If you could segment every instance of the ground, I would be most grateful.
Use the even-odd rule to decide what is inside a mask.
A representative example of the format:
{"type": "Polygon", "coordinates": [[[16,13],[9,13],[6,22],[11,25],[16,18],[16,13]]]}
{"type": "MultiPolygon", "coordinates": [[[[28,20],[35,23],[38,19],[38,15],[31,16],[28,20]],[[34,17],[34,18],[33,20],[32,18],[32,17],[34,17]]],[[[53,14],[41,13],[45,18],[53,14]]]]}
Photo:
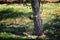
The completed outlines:
{"type": "MultiPolygon", "coordinates": [[[[32,39],[33,35],[32,37],[33,28],[34,28],[33,20],[30,20],[29,18],[32,14],[33,16],[32,7],[31,9],[31,4],[27,4],[30,6],[24,6],[21,4],[8,4],[10,5],[6,4],[0,4],[0,39],[2,40],[6,39],[7,40],[17,40],[22,39],[20,40],[24,39],[22,40],[28,39],[32,39]],[[25,34],[26,33],[28,34],[25,34]]],[[[41,6],[41,10],[43,7],[43,10],[41,14],[43,20],[44,28],[45,28],[44,31],[44,33],[45,31],[47,35],[52,34],[56,33],[55,32],[55,28],[59,28],[60,24],[60,3],[45,3],[44,3],[42,8],[41,6]]],[[[54,40],[55,38],[52,36],[51,38],[54,40]]],[[[38,39],[44,39],[40,37],[39,37],[38,39]]],[[[58,33],[56,34],[60,36],[60,34],[58,33]]]]}

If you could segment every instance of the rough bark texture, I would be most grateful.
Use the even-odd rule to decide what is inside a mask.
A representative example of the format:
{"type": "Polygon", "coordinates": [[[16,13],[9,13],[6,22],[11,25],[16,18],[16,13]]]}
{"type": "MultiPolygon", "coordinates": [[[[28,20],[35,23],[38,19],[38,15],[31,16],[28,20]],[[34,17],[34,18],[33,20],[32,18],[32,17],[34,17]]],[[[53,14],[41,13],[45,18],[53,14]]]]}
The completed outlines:
{"type": "Polygon", "coordinates": [[[32,7],[33,11],[33,15],[34,23],[34,35],[41,35],[43,32],[43,26],[41,17],[40,12],[40,5],[39,0],[31,0],[32,7]]]}

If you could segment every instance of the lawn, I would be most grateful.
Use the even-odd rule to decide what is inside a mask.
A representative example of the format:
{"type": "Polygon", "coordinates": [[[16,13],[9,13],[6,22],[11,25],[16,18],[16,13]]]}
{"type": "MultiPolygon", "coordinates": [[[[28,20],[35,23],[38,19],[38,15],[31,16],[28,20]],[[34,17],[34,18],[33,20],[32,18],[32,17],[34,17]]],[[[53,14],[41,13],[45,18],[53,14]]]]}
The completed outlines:
{"type": "MultiPolygon", "coordinates": [[[[3,40],[10,40],[8,39],[13,40],[17,40],[22,39],[20,40],[24,39],[23,40],[27,39],[25,40],[30,39],[33,37],[31,35],[33,31],[34,26],[33,22],[34,21],[29,19],[29,18],[32,14],[33,15],[32,9],[30,3],[29,6],[24,6],[21,4],[8,4],[10,5],[4,4],[0,4],[0,39],[3,40]],[[29,34],[28,36],[24,35],[24,31],[25,32],[29,34]]],[[[41,14],[43,21],[44,27],[45,27],[44,31],[48,30],[47,34],[54,34],[55,32],[54,28],[55,30],[55,28],[59,28],[60,24],[60,3],[45,3],[47,4],[43,4],[43,10],[41,14]]],[[[56,34],[60,36],[60,34],[58,33],[56,34]]],[[[53,35],[51,38],[53,38],[53,40],[54,40],[54,39],[53,35]]],[[[59,32],[60,32],[60,31],[59,30],[59,32]]],[[[41,38],[40,37],[40,39],[41,39],[41,38]]]]}

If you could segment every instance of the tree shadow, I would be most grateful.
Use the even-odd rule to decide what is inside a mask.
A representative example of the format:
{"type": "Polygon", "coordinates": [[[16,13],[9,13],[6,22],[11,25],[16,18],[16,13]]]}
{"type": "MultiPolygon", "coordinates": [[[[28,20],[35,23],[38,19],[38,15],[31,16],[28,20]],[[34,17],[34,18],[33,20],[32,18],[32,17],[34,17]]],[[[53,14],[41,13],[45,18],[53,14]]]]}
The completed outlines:
{"type": "Polygon", "coordinates": [[[29,38],[22,38],[22,37],[26,37],[27,35],[24,34],[25,31],[27,34],[28,32],[32,32],[32,30],[30,29],[30,27],[24,24],[9,24],[9,25],[6,25],[5,23],[2,23],[0,24],[0,33],[3,33],[3,35],[5,35],[4,32],[8,34],[6,34],[6,37],[4,36],[1,37],[1,34],[0,34],[0,40],[29,40],[29,38]],[[9,36],[10,34],[14,34],[14,35],[21,36],[17,38],[11,37],[9,36]],[[7,37],[8,35],[9,37],[7,37]],[[9,33],[11,33],[9,34],[9,33]],[[29,30],[30,29],[30,30],[29,30]]]}
{"type": "MultiPolygon", "coordinates": [[[[13,19],[16,18],[20,17],[18,18],[23,17],[27,17],[30,18],[28,17],[32,15],[32,12],[25,13],[23,12],[16,12],[15,10],[15,13],[13,8],[6,8],[8,9],[3,9],[5,10],[0,11],[0,21],[3,20],[11,18],[13,19]]],[[[22,25],[22,28],[20,24],[12,24],[12,23],[8,25],[8,26],[12,25],[12,27],[7,27],[7,25],[3,22],[0,22],[0,32],[8,32],[16,34],[20,35],[19,34],[23,35],[22,34],[25,30],[26,32],[25,26],[27,25],[22,25]],[[19,27],[16,26],[20,25],[19,26],[19,27]],[[14,27],[15,25],[16,27],[17,28],[14,27]]],[[[22,19],[23,19],[24,18],[22,18],[22,19]]]]}
{"type": "Polygon", "coordinates": [[[57,28],[59,28],[60,24],[60,15],[54,14],[52,14],[54,17],[55,18],[50,21],[44,24],[44,25],[46,28],[44,29],[48,29],[52,27],[57,28]]]}
{"type": "Polygon", "coordinates": [[[19,12],[15,11],[15,13],[13,8],[8,8],[0,11],[0,20],[11,18],[15,18],[24,16],[28,17],[28,16],[32,15],[32,12],[25,13],[23,12],[19,12]]]}
{"type": "Polygon", "coordinates": [[[14,26],[10,27],[2,26],[0,28],[0,32],[4,32],[11,33],[17,35],[24,36],[23,33],[23,32],[27,32],[26,31],[25,27],[12,27],[14,26]]]}
{"type": "Polygon", "coordinates": [[[23,12],[13,12],[15,11],[11,8],[8,8],[8,9],[0,11],[0,20],[9,18],[13,18],[18,17],[19,14],[19,16],[23,15],[23,12]]]}
{"type": "Polygon", "coordinates": [[[56,14],[52,14],[55,18],[51,20],[51,21],[46,23],[45,25],[44,23],[45,28],[44,29],[46,34],[51,40],[58,40],[59,39],[60,31],[59,33],[60,29],[59,31],[60,27],[60,17],[59,19],[60,16],[56,14]],[[58,36],[55,36],[56,35],[58,36]],[[55,38],[56,38],[57,39],[55,39],[55,38]]]}
{"type": "MultiPolygon", "coordinates": [[[[2,22],[0,22],[0,33],[3,32],[10,33],[16,35],[22,36],[26,36],[26,35],[22,33],[27,31],[25,30],[29,29],[28,28],[27,26],[21,23],[19,24],[11,24],[13,23],[6,25],[6,23],[2,22]],[[23,25],[20,25],[21,24],[23,25]],[[19,26],[19,27],[18,28],[18,26],[19,26]],[[26,28],[27,28],[27,29],[26,29],[26,28]]],[[[0,21],[5,20],[11,18],[12,19],[20,17],[19,18],[21,17],[25,17],[30,18],[28,17],[32,15],[32,12],[25,13],[23,12],[14,11],[14,9],[12,8],[6,8],[8,9],[1,10],[0,13],[0,21]]],[[[10,38],[8,38],[0,37],[1,40],[5,40],[3,39],[7,40],[5,39],[9,40],[10,38]]],[[[17,38],[19,39],[15,38],[11,38],[11,39],[12,40],[17,40],[15,39],[20,40],[20,39],[23,40],[21,39],[25,40],[22,38],[17,38]]],[[[22,19],[23,19],[24,18],[22,18],[22,19]]]]}

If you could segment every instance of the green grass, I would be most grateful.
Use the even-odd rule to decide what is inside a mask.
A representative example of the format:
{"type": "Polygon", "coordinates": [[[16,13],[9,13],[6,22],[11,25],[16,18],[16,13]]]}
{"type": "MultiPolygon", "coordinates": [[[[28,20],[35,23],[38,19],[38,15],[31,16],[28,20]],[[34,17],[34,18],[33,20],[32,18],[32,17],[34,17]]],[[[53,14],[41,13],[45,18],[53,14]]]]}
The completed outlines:
{"type": "MultiPolygon", "coordinates": [[[[2,40],[6,39],[7,40],[11,39],[9,40],[16,40],[17,39],[19,40],[22,39],[20,40],[24,39],[22,40],[27,39],[25,40],[32,38],[28,36],[25,36],[23,33],[27,31],[28,33],[28,30],[30,35],[31,35],[33,31],[34,26],[33,21],[29,19],[29,16],[33,15],[31,5],[30,6],[30,7],[20,5],[16,4],[9,4],[11,5],[4,4],[0,4],[0,25],[1,23],[0,27],[1,25],[0,30],[0,39],[2,40]],[[26,28],[26,29],[25,30],[25,28],[26,28]]],[[[56,31],[52,29],[60,26],[60,13],[59,15],[60,11],[60,3],[47,3],[43,5],[43,11],[41,15],[43,20],[44,27],[47,28],[45,29],[49,31],[46,33],[50,34],[54,34],[54,31],[56,31]],[[51,25],[51,23],[53,24],[55,25],[51,25]]],[[[56,33],[59,35],[60,35],[60,34],[56,33]]]]}

